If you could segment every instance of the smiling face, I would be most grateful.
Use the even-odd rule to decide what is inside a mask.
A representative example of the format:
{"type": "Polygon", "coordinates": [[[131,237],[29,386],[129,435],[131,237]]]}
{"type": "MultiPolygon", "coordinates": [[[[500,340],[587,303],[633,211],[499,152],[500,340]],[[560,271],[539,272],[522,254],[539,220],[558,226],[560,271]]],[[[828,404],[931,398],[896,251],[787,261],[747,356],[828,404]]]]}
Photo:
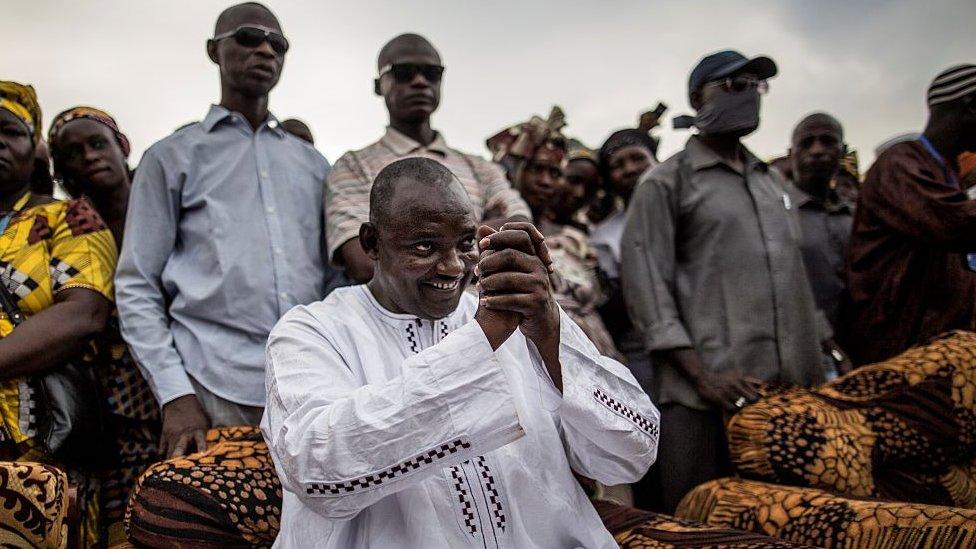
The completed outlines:
{"type": "Polygon", "coordinates": [[[57,167],[62,176],[66,188],[74,197],[83,194],[105,194],[124,184],[128,177],[126,164],[123,152],[112,130],[103,124],[91,119],[79,118],[66,123],[58,134],[54,154],[57,167]]]}
{"type": "Polygon", "coordinates": [[[0,194],[7,196],[12,193],[20,191],[29,185],[34,167],[35,144],[27,126],[22,120],[6,109],[0,109],[0,194]]]}
{"type": "Polygon", "coordinates": [[[478,257],[475,236],[477,226],[471,202],[460,183],[452,176],[451,182],[435,183],[406,179],[398,181],[388,204],[384,206],[390,212],[363,226],[359,239],[368,256],[376,262],[370,287],[378,301],[393,312],[410,314],[428,320],[443,318],[455,310],[465,288],[469,283],[478,257]],[[439,193],[437,200],[431,200],[431,192],[439,193]]]}
{"type": "MultiPolygon", "coordinates": [[[[231,36],[218,41],[208,40],[208,53],[211,59],[219,65],[222,84],[246,97],[264,97],[278,83],[284,63],[284,55],[276,52],[266,39],[253,48],[239,44],[235,38],[231,36]]],[[[276,17],[264,7],[248,4],[242,4],[229,9],[222,14],[215,29],[215,36],[232,31],[243,25],[282,33],[280,25],[276,17]]]]}

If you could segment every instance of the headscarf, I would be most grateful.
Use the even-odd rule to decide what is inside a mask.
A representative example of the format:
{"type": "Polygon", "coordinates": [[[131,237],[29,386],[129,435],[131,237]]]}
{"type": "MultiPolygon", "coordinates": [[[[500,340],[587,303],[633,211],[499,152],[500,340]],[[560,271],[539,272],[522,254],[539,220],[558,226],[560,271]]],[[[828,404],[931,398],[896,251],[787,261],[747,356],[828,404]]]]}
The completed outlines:
{"type": "Polygon", "coordinates": [[[560,131],[566,125],[564,112],[558,107],[554,105],[547,120],[534,115],[529,121],[517,124],[490,137],[485,143],[492,153],[494,162],[501,164],[506,170],[510,181],[515,181],[515,177],[523,165],[534,157],[543,148],[561,161],[567,151],[566,139],[560,131]]]}
{"type": "Polygon", "coordinates": [[[609,161],[613,154],[626,147],[635,145],[644,147],[650,151],[652,155],[655,159],[658,146],[658,142],[648,134],[636,129],[627,128],[619,130],[610,135],[600,149],[598,166],[605,177],[609,170],[609,161]]]}
{"type": "Polygon", "coordinates": [[[840,169],[847,173],[857,181],[860,181],[859,162],[857,150],[850,149],[840,161],[840,169]]]}
{"type": "Polygon", "coordinates": [[[42,114],[34,87],[11,81],[0,81],[0,108],[7,110],[15,115],[27,125],[35,144],[41,139],[42,127],[42,114]]]}
{"type": "Polygon", "coordinates": [[[58,139],[60,131],[69,121],[80,119],[89,119],[102,124],[109,128],[113,133],[122,151],[124,158],[128,158],[130,151],[130,144],[128,139],[125,134],[121,132],[114,118],[104,111],[92,107],[84,106],[79,106],[66,110],[56,116],[51,124],[48,135],[48,141],[53,151],[58,149],[58,139]]]}
{"type": "Polygon", "coordinates": [[[574,138],[570,138],[567,143],[567,149],[568,149],[566,157],[568,161],[579,160],[588,160],[599,168],[599,164],[597,152],[587,147],[580,141],[574,138]]]}

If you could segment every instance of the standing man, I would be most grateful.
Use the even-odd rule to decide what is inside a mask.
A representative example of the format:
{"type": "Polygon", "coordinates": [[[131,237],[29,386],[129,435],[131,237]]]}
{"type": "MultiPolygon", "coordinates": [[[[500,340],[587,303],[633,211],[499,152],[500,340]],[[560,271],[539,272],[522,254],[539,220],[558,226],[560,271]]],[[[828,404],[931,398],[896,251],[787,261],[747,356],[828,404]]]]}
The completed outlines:
{"type": "Polygon", "coordinates": [[[788,158],[791,162],[793,178],[788,184],[790,199],[797,210],[802,231],[800,246],[817,307],[823,312],[833,331],[837,331],[839,306],[845,287],[845,265],[847,245],[853,222],[853,209],[831,192],[831,182],[841,170],[841,162],[846,153],[842,127],[836,119],[825,113],[814,113],[801,120],[794,129],[788,158]]]}
{"type": "MultiPolygon", "coordinates": [[[[759,126],[760,94],[767,89],[766,79],[778,73],[775,63],[767,57],[747,58],[731,50],[706,56],[690,74],[689,94],[699,134],[690,138],[685,149],[644,175],[632,196],[622,244],[622,283],[630,315],[656,362],[655,383],[663,420],[659,464],[661,508],[672,513],[680,499],[694,486],[727,473],[728,463],[722,411],[733,412],[759,397],[753,384],[762,381],[779,381],[807,386],[823,381],[818,317],[799,248],[799,228],[779,174],[753,155],[740,141],[759,126]]],[[[652,492],[640,486],[635,495],[639,503],[652,492]]]]}
{"type": "Polygon", "coordinates": [[[358,237],[360,226],[369,219],[369,194],[373,180],[385,166],[401,158],[416,156],[434,159],[442,163],[457,176],[472,200],[478,221],[497,226],[509,219],[529,220],[531,215],[526,204],[512,188],[499,167],[479,157],[448,147],[443,137],[431,127],[431,116],[439,105],[441,80],[444,70],[439,53],[426,38],[415,34],[403,34],[392,39],[381,50],[378,57],[378,75],[374,82],[374,93],[384,98],[389,115],[389,124],[383,137],[377,142],[358,151],[350,151],[339,158],[328,178],[326,207],[329,257],[334,265],[345,267],[348,277],[357,282],[367,282],[372,278],[373,264],[360,245],[358,237]]]}
{"type": "Polygon", "coordinates": [[[850,305],[846,310],[844,336],[855,363],[864,364],[884,360],[947,330],[976,328],[976,259],[970,252],[976,252],[976,204],[960,184],[958,158],[963,151],[976,151],[976,65],[960,65],[946,70],[935,79],[928,90],[929,121],[923,134],[917,139],[896,143],[883,152],[868,172],[860,194],[848,256],[850,305]]]}
{"type": "Polygon", "coordinates": [[[259,424],[264,404],[264,347],[272,326],[292,307],[321,299],[328,274],[324,255],[322,195],[329,164],[314,148],[285,132],[269,110],[269,93],[278,82],[289,45],[273,12],[259,3],[242,3],[220,13],[213,38],[207,41],[207,55],[220,68],[221,102],[210,109],[204,120],[187,126],[152,146],[142,158],[131,192],[124,243],[116,280],[118,305],[123,334],[163,409],[162,447],[168,457],[204,448],[204,432],[211,426],[259,424]]]}

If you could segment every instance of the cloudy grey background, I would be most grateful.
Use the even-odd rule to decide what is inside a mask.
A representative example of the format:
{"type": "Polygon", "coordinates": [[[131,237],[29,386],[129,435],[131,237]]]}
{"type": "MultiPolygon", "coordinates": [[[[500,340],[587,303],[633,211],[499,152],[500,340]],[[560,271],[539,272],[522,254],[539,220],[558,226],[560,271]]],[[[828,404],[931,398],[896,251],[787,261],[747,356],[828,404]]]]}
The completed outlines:
{"type": "MultiPolygon", "coordinates": [[[[774,57],[781,70],[764,102],[762,126],[748,143],[763,158],[785,153],[792,125],[805,114],[820,109],[836,115],[847,127],[848,141],[862,152],[862,169],[877,144],[895,134],[917,129],[925,122],[924,90],[936,73],[951,64],[976,61],[976,0],[805,0],[719,2],[715,1],[437,0],[427,1],[383,0],[321,1],[273,0],[266,3],[277,14],[292,45],[280,83],[272,95],[272,110],[281,118],[296,116],[310,123],[320,149],[330,160],[379,138],[387,119],[381,99],[371,95],[376,53],[384,42],[401,31],[426,34],[439,49],[447,67],[441,107],[434,122],[453,146],[485,155],[484,139],[497,130],[559,104],[567,112],[568,133],[595,147],[614,129],[636,123],[637,114],[663,100],[673,115],[688,112],[686,85],[689,70],[703,54],[726,48],[774,57]]],[[[184,123],[203,118],[209,104],[219,100],[218,72],[205,55],[204,45],[218,13],[233,2],[205,0],[102,0],[13,2],[2,0],[0,77],[34,84],[39,94],[47,123],[55,113],[76,104],[91,104],[112,112],[132,140],[134,161],[151,144],[184,123]]],[[[687,133],[661,130],[663,158],[683,146],[687,133]]]]}

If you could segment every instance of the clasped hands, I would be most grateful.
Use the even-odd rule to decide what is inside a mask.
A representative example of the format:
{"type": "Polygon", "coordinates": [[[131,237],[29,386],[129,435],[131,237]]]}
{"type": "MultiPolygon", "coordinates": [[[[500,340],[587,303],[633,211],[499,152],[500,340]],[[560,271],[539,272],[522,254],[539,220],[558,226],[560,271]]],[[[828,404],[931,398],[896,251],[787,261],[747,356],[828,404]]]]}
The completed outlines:
{"type": "Polygon", "coordinates": [[[533,224],[526,222],[511,222],[503,225],[498,232],[487,226],[481,226],[477,233],[480,257],[474,273],[478,276],[479,308],[475,316],[494,351],[501,346],[518,327],[525,337],[534,343],[549,368],[550,359],[558,360],[559,328],[559,310],[552,293],[549,275],[552,269],[552,262],[543,236],[533,224]]]}

